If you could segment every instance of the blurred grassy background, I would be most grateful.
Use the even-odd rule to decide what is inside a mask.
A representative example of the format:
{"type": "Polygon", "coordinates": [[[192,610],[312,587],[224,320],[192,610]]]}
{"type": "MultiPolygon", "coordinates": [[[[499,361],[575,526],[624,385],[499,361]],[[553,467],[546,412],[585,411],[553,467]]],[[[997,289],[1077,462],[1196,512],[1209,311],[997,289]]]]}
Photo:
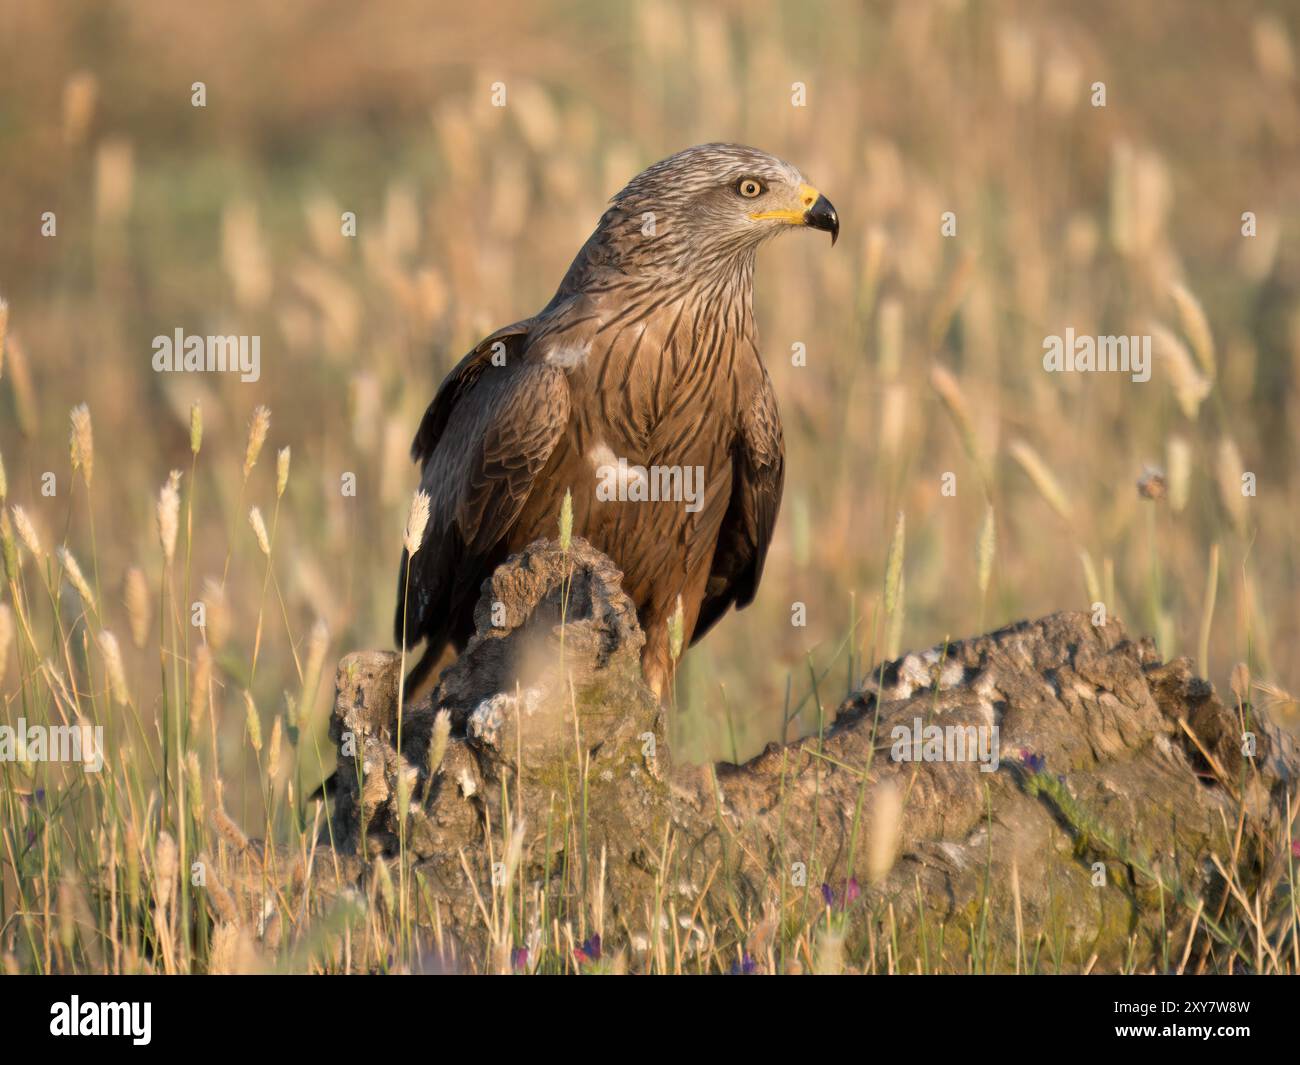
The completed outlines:
{"type": "MultiPolygon", "coordinates": [[[[1300,514],[1300,115],[1295,52],[1300,11],[1285,2],[947,2],[352,4],[0,3],[0,292],[10,309],[0,384],[0,442],[10,503],[23,507],[47,549],[61,542],[98,575],[103,626],[120,633],[136,703],[157,712],[157,625],[133,648],[122,589],[131,566],[144,571],[156,614],[161,566],[153,516],[158,489],[174,467],[194,508],[190,598],[208,597],[219,714],[238,727],[245,685],[269,718],[296,689],[317,619],[329,628],[327,664],[351,648],[388,645],[401,531],[417,472],[406,457],[414,427],[443,375],[481,335],[542,307],[611,194],[642,167],[692,142],[747,141],[790,160],[835,202],[845,227],[838,247],[794,234],[761,255],[755,309],[787,432],[787,496],[758,600],[686,656],[682,723],[695,753],[752,755],[796,709],[815,728],[814,690],[828,710],[880,654],[1099,599],[1170,654],[1197,654],[1211,586],[1208,672],[1222,687],[1235,663],[1248,662],[1256,693],[1294,717],[1300,613],[1296,521],[1300,514]],[[262,336],[259,383],[151,372],[152,337],[185,331],[262,336]],[[1044,373],[1042,340],[1071,326],[1080,334],[1156,333],[1153,379],[1044,373]],[[275,448],[293,455],[263,599],[264,561],[243,511],[275,507],[275,448]],[[98,455],[90,492],[69,465],[69,408],[89,403],[98,455]],[[907,515],[902,604],[890,619],[881,614],[884,562],[899,510],[907,515]],[[267,449],[240,497],[247,423],[258,404],[273,412],[267,449]],[[990,507],[997,545],[983,593],[976,550],[990,507]],[[1166,471],[1166,499],[1142,500],[1136,484],[1148,464],[1166,471]],[[192,477],[188,411],[199,400],[206,428],[192,477]],[[230,554],[223,606],[204,588],[230,554]],[[1258,496],[1244,500],[1235,487],[1242,469],[1257,474],[1258,496]],[[261,608],[266,616],[256,677],[248,667],[261,608]],[[357,213],[357,239],[340,236],[340,212],[357,213]],[[1257,213],[1258,236],[1242,237],[1242,211],[1257,213]],[[940,236],[942,212],[956,212],[957,236],[940,236]],[[792,82],[807,84],[807,107],[791,106],[792,82]],[[57,213],[57,237],[40,235],[44,211],[57,213]],[[206,83],[207,107],[190,106],[193,82],[206,83]],[[40,495],[44,471],[57,473],[57,496],[40,495]],[[807,627],[790,626],[794,602],[807,604],[807,627]],[[491,106],[492,83],[506,83],[507,107],[491,106]],[[357,474],[356,498],[340,494],[343,473],[357,474]],[[1105,82],[1106,107],[1091,106],[1092,83],[1105,82]],[[943,473],[956,473],[956,496],[941,495],[943,473]],[[806,344],[807,366],[791,365],[793,344],[806,344]]],[[[0,684],[7,719],[19,711],[19,669],[0,684]]],[[[225,749],[228,775],[248,756],[236,726],[225,749]]],[[[330,696],[316,695],[316,729],[330,696]]]]}

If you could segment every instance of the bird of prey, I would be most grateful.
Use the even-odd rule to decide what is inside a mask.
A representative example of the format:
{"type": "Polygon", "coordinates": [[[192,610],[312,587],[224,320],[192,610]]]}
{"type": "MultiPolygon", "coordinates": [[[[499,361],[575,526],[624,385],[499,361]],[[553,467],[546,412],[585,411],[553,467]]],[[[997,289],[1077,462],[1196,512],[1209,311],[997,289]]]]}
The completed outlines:
{"type": "Polygon", "coordinates": [[[835,241],[840,223],[835,208],[788,163],[752,147],[717,143],[690,147],[644,170],[616,194],[543,310],[486,336],[446,377],[424,415],[411,448],[431,504],[420,549],[409,560],[404,550],[399,576],[395,639],[409,648],[425,639],[426,651],[410,680],[421,682],[450,644],[460,651],[474,631],[472,615],[482,582],[505,558],[537,539],[555,536],[565,492],[571,492],[573,529],[617,564],[646,636],[642,662],[646,681],[661,699],[671,670],[670,623],[681,602],[683,641],[698,640],[731,606],[745,607],[755,595],[778,512],[784,476],[783,437],[773,388],[758,351],[751,297],[756,251],[769,238],[794,226],[827,231],[835,241]]]}

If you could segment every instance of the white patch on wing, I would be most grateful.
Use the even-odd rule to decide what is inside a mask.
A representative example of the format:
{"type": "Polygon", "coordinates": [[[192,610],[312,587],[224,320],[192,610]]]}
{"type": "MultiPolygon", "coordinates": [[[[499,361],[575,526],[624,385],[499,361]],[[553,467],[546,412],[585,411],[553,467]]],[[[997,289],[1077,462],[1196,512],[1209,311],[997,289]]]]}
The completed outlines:
{"type": "Polygon", "coordinates": [[[597,442],[588,453],[588,460],[595,469],[603,465],[615,465],[617,461],[616,457],[610,448],[603,442],[597,442]]]}
{"type": "Polygon", "coordinates": [[[553,367],[559,368],[567,371],[585,363],[591,349],[591,345],[589,341],[585,343],[559,342],[552,346],[544,358],[545,363],[553,367]]]}
{"type": "Polygon", "coordinates": [[[594,470],[598,483],[597,500],[604,501],[629,498],[629,486],[634,483],[644,483],[647,476],[641,467],[628,463],[625,458],[622,462],[604,442],[598,442],[589,450],[587,457],[594,470]]]}

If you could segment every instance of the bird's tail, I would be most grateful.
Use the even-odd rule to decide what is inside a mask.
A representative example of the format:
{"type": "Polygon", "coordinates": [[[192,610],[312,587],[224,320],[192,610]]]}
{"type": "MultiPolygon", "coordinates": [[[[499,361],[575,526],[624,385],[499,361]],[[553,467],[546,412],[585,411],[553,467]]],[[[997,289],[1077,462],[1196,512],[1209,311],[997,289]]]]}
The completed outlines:
{"type": "Polygon", "coordinates": [[[445,649],[445,641],[430,641],[426,646],[421,658],[411,669],[404,681],[404,698],[407,703],[418,695],[440,661],[445,649]]]}

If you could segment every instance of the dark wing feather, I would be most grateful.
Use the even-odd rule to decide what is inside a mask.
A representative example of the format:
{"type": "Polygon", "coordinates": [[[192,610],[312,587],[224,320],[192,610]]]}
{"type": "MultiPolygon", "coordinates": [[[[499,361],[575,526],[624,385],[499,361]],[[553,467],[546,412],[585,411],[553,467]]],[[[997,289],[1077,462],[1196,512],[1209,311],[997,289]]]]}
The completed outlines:
{"type": "Polygon", "coordinates": [[[468,392],[485,369],[491,366],[494,352],[500,350],[508,359],[522,347],[520,337],[526,337],[532,324],[532,319],[526,319],[496,331],[487,337],[465,356],[447,376],[424,414],[411,447],[412,461],[423,463],[432,453],[441,438],[451,414],[460,398],[468,392]]]}
{"type": "Polygon", "coordinates": [[[421,487],[430,497],[430,515],[420,550],[409,560],[403,551],[394,637],[410,646],[426,637],[435,654],[453,633],[454,620],[464,615],[501,551],[503,543],[569,420],[569,388],[563,370],[521,358],[522,343],[514,342],[503,367],[491,363],[492,345],[502,334],[494,334],[462,363],[444,383],[424,419],[413,450],[423,462],[421,487]]]}
{"type": "Polygon", "coordinates": [[[730,607],[743,608],[753,601],[774,529],[782,495],[784,474],[784,444],[775,396],[765,370],[759,387],[749,407],[742,414],[739,433],[733,451],[733,479],[731,499],[719,533],[719,538],[692,639],[694,644],[730,607]]]}

